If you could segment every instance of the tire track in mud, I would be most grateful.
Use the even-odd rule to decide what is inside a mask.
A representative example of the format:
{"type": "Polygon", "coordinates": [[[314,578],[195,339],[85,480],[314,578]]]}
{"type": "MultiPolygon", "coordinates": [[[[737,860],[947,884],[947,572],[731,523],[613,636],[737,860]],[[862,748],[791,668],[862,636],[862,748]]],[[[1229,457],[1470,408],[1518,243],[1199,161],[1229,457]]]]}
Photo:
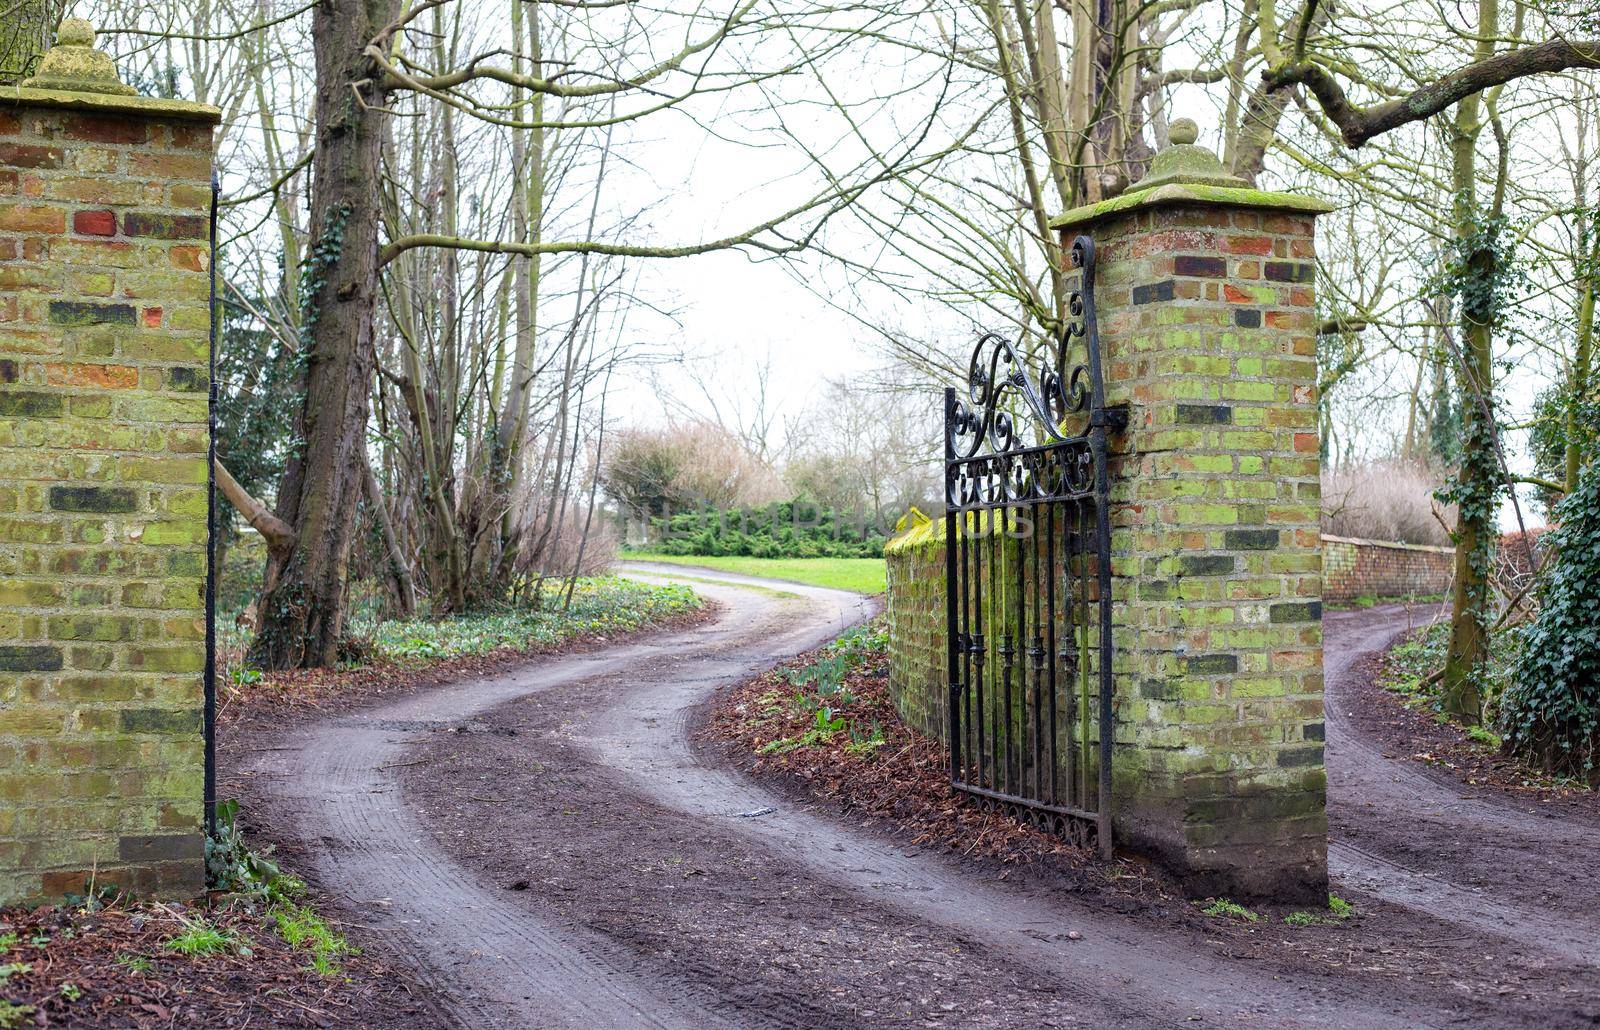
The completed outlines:
{"type": "MultiPolygon", "coordinates": [[[[1353,686],[1366,660],[1389,647],[1415,624],[1400,605],[1329,614],[1326,628],[1325,684],[1331,836],[1329,848],[1330,871],[1346,882],[1390,901],[1563,960],[1591,966],[1600,965],[1600,896],[1572,873],[1592,865],[1600,851],[1600,832],[1574,821],[1548,818],[1492,796],[1465,796],[1466,785],[1429,773],[1413,759],[1385,754],[1380,743],[1367,738],[1352,720],[1353,686]],[[1564,894],[1546,890],[1543,897],[1529,897],[1541,878],[1530,875],[1542,869],[1558,871],[1564,894]]],[[[1436,609],[1422,609],[1424,620],[1436,609]]]]}
{"type": "MultiPolygon", "coordinates": [[[[1350,990],[1350,980],[1281,971],[1220,956],[1200,943],[1041,889],[997,884],[942,856],[907,849],[808,812],[738,773],[702,762],[688,740],[697,711],[714,691],[821,643],[867,613],[866,602],[853,594],[697,570],[688,573],[727,608],[714,624],[596,653],[541,661],[510,674],[447,685],[357,715],[327,720],[287,733],[286,748],[253,759],[295,835],[309,845],[316,878],[396,939],[454,1016],[468,1026],[663,1027],[876,1025],[869,1012],[851,1019],[811,996],[808,982],[756,990],[696,977],[694,962],[650,953],[624,934],[606,934],[464,866],[470,841],[444,838],[401,787],[419,773],[415,754],[440,745],[448,728],[464,743],[489,715],[547,695],[554,708],[586,684],[600,703],[563,721],[559,732],[636,803],[713,841],[735,842],[856,906],[854,911],[818,911],[806,932],[826,936],[850,925],[868,928],[845,941],[870,948],[874,931],[957,948],[977,970],[1009,963],[1057,983],[1053,1012],[1066,1022],[1122,1026],[1170,1025],[1196,1020],[1227,1025],[1380,1027],[1457,1024],[1470,1017],[1447,997],[1403,998],[1350,990]]],[[[676,569],[633,567],[636,575],[672,579],[676,569]]],[[[531,824],[512,827],[532,837],[561,829],[531,824]]],[[[778,939],[775,960],[792,944],[778,939]]]]}

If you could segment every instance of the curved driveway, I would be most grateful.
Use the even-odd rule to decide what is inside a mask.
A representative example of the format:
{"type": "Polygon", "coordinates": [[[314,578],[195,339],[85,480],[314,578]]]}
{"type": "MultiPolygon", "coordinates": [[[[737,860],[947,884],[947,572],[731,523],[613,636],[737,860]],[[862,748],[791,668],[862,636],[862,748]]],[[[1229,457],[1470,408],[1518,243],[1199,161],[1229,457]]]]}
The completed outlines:
{"type": "MultiPolygon", "coordinates": [[[[687,576],[724,608],[714,623],[600,651],[534,662],[510,674],[450,684],[365,712],[288,731],[281,748],[257,753],[251,771],[267,783],[285,832],[308,846],[313,876],[391,933],[465,1026],[555,1027],[1172,1025],[1195,1021],[1232,1026],[1443,1026],[1472,1017],[1450,997],[1389,997],[1316,972],[1299,976],[1228,957],[1194,940],[1047,890],[998,882],[942,855],[905,847],[781,799],[751,779],[703,760],[689,744],[690,724],[711,693],[821,643],[869,613],[868,601],[848,593],[693,570],[632,566],[629,573],[649,577],[687,576]],[[646,949],[602,919],[575,917],[585,891],[620,906],[645,886],[581,882],[582,867],[527,865],[534,880],[507,885],[479,847],[477,830],[517,838],[531,856],[571,852],[559,804],[538,819],[481,772],[483,817],[465,827],[424,814],[412,796],[434,776],[428,763],[479,744],[530,777],[556,745],[575,802],[596,807],[622,796],[643,816],[635,844],[643,851],[666,829],[702,848],[742,855],[828,904],[784,911],[781,926],[771,905],[740,908],[738,916],[772,954],[760,957],[761,984],[782,983],[781,969],[793,956],[797,982],[778,989],[742,989],[702,953],[693,918],[683,924],[681,947],[646,949]],[[882,1011],[828,999],[800,960],[811,937],[831,942],[820,962],[883,980],[882,1011]],[[536,710],[543,720],[509,721],[506,714],[536,710]],[[1026,969],[1029,982],[1006,977],[1026,969]]],[[[1337,865],[1404,902],[1403,878],[1377,868],[1351,846],[1335,845],[1337,865]]],[[[1552,925],[1551,944],[1561,959],[1573,959],[1582,921],[1552,925]]],[[[712,882],[720,907],[739,907],[740,884],[712,882]]],[[[1358,757],[1333,741],[1341,726],[1330,714],[1330,762],[1358,757]]],[[[1330,648],[1330,680],[1342,669],[1330,648]]],[[[1374,629],[1355,651],[1378,640],[1374,629]]]]}

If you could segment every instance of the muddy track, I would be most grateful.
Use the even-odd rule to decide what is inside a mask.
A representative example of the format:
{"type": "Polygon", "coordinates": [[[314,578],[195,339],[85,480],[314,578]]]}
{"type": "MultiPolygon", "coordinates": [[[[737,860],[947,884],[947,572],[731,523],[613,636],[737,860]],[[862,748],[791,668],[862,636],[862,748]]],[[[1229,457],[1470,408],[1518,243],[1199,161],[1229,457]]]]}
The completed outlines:
{"type": "MultiPolygon", "coordinates": [[[[313,875],[399,943],[463,1025],[557,1027],[1170,1025],[1190,1021],[1258,1026],[1447,1026],[1484,1022],[1485,1000],[1392,979],[1376,986],[1347,969],[1297,968],[1234,957],[1218,942],[1116,913],[1037,884],[1009,882],[791,802],[698,754],[688,741],[701,707],[716,689],[817,644],[867,613],[862,599],[841,593],[695,571],[698,589],[725,605],[721,618],[707,626],[597,653],[539,662],[513,674],[443,687],[367,712],[288,732],[282,747],[254,759],[284,833],[305,843],[313,875]]],[[[1376,833],[1359,814],[1337,817],[1336,863],[1403,907],[1409,875],[1436,875],[1376,833]]],[[[1570,967],[1584,920],[1569,921],[1543,937],[1541,960],[1570,967]]],[[[1508,1008],[1513,1024],[1574,1025],[1579,1009],[1508,1008]]],[[[1418,803],[1424,788],[1409,782],[1372,795],[1381,804],[1418,803]]],[[[1330,619],[1330,680],[1335,678],[1340,626],[1330,619]]],[[[1462,902],[1428,920],[1492,911],[1462,902]]],[[[1330,711],[1330,765],[1353,754],[1332,744],[1339,725],[1330,711]]],[[[1496,897],[1511,917],[1524,914],[1518,897],[1496,897]]],[[[1381,634],[1363,622],[1358,651],[1381,634]]],[[[1460,920],[1474,938],[1486,934],[1480,920],[1460,920]]],[[[1563,973],[1556,989],[1583,995],[1563,973]]]]}
{"type": "Polygon", "coordinates": [[[1406,756],[1393,753],[1360,731],[1352,712],[1354,686],[1368,659],[1435,614],[1433,607],[1408,611],[1393,606],[1329,614],[1326,623],[1325,677],[1332,872],[1344,880],[1392,901],[1428,910],[1449,921],[1509,941],[1533,958],[1541,954],[1584,965],[1600,966],[1600,884],[1592,874],[1600,848],[1600,827],[1543,813],[1538,806],[1465,785],[1406,756]]]}

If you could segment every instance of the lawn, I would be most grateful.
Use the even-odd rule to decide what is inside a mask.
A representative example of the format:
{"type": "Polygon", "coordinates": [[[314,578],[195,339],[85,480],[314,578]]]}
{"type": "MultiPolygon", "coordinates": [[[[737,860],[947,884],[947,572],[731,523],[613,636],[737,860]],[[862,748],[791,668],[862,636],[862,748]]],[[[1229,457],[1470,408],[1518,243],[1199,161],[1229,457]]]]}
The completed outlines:
{"type": "Polygon", "coordinates": [[[882,593],[886,587],[886,564],[883,558],[817,558],[813,559],[761,558],[734,556],[667,555],[650,552],[626,552],[618,556],[621,561],[633,560],[668,563],[778,580],[784,580],[866,594],[882,593]]]}

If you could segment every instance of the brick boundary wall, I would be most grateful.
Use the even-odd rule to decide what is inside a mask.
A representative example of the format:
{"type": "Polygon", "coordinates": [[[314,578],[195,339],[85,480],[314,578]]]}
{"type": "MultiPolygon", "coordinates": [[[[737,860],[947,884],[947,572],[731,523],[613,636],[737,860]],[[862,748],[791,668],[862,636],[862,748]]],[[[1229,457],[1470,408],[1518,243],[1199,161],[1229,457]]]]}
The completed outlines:
{"type": "MultiPolygon", "coordinates": [[[[33,902],[81,890],[89,879],[149,894],[190,897],[204,890],[202,725],[208,469],[209,245],[214,108],[120,94],[113,69],[109,81],[85,81],[79,89],[0,87],[0,671],[0,903],[33,902]]],[[[86,24],[68,22],[39,69],[110,68],[86,24]]]]}
{"type": "Polygon", "coordinates": [[[1324,534],[1322,538],[1323,556],[1323,597],[1330,604],[1342,604],[1364,599],[1391,600],[1441,596],[1448,593],[1453,582],[1454,548],[1332,536],[1324,534]]]}

